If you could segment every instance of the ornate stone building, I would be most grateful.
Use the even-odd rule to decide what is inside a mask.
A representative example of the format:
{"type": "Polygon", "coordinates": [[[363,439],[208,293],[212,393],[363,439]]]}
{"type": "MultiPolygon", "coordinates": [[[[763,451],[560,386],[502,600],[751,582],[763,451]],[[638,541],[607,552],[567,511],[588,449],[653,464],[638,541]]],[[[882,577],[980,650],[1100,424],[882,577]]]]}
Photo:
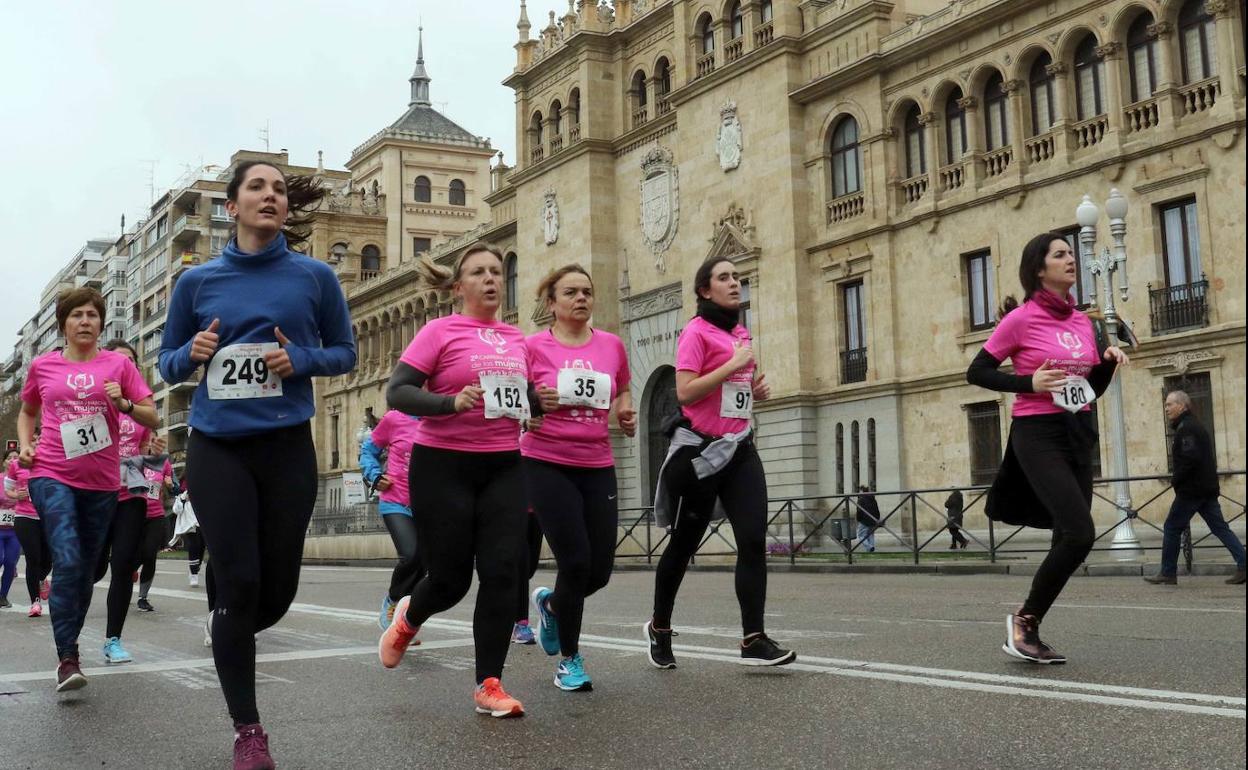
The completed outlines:
{"type": "MultiPolygon", "coordinates": [[[[1131,298],[1117,303],[1141,342],[1122,379],[1132,474],[1165,473],[1167,465],[1162,389],[1183,383],[1211,423],[1221,466],[1244,467],[1245,64],[1242,3],[1205,0],[619,0],[576,4],[535,31],[521,1],[516,69],[504,82],[516,92],[518,166],[496,167],[477,235],[493,238],[509,249],[509,312],[528,330],[536,329],[531,293],[546,270],[574,260],[592,269],[598,294],[597,325],[620,333],[628,346],[641,425],[637,440],[617,439],[622,504],[646,504],[664,446],[656,419],[673,403],[675,336],[693,311],[692,274],[708,255],[732,258],[748,281],[747,319],[776,398],[757,409],[759,440],[773,496],[833,495],[866,483],[883,490],[964,484],[991,476],[1008,430],[1009,400],[966,385],[964,369],[991,332],[1000,299],[1017,291],[1018,256],[1025,241],[1041,230],[1075,231],[1075,209],[1085,192],[1100,203],[1114,186],[1128,199],[1125,269],[1131,298]]],[[[402,264],[391,274],[351,289],[350,300],[361,335],[360,370],[327,392],[320,446],[342,448],[360,424],[349,394],[380,413],[385,378],[402,347],[428,314],[447,311],[447,298],[422,290],[402,264]]],[[[1092,302],[1095,281],[1083,252],[1079,299],[1092,302]]],[[[1101,462],[1109,475],[1108,414],[1101,414],[1101,462]]],[[[434,250],[452,259],[455,243],[434,250]]]]}

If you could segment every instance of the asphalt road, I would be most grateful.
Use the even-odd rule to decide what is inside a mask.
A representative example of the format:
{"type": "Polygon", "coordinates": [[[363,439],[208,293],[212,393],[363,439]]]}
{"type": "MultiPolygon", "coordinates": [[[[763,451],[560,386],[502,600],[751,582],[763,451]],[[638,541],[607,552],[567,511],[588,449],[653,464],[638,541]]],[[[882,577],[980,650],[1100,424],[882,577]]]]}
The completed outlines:
{"type": "MultiPolygon", "coordinates": [[[[511,647],[505,682],[528,709],[523,720],[494,720],[472,712],[471,598],[425,627],[420,646],[394,671],[383,670],[377,660],[375,606],[387,574],[378,569],[307,567],[296,604],[279,626],[258,636],[260,710],[279,768],[926,768],[1030,767],[1239,768],[1245,767],[1245,591],[1214,577],[1186,578],[1178,588],[1148,586],[1136,577],[1076,577],[1044,625],[1044,637],[1071,658],[1066,667],[1036,668],[1001,653],[1005,616],[1025,595],[1029,578],[1009,575],[771,575],[768,633],[799,652],[798,663],[781,669],[753,669],[737,664],[738,615],[729,573],[689,573],[675,615],[678,669],[660,672],[647,664],[640,629],[650,606],[653,576],[645,572],[621,572],[587,607],[583,653],[596,686],[592,693],[564,693],[551,683],[555,660],[536,647],[511,647]]],[[[130,613],[124,638],[136,662],[107,668],[102,663],[103,582],[82,638],[88,688],[57,695],[49,618],[28,619],[22,606],[0,612],[0,768],[229,768],[231,733],[207,648],[202,647],[203,591],[187,587],[183,562],[161,561],[152,613],[130,613]]],[[[534,584],[554,579],[543,570],[534,584]]],[[[10,597],[24,594],[18,580],[10,597]]]]}

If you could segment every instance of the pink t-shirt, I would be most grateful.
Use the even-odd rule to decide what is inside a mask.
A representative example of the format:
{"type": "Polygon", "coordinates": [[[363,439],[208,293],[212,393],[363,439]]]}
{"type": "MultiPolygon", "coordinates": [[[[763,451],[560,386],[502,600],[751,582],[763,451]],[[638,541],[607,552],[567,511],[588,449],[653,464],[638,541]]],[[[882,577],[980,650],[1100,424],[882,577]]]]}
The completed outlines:
{"type": "Polygon", "coordinates": [[[50,478],[77,489],[93,491],[116,491],[119,487],[118,409],[105,394],[105,381],[113,381],[119,383],[124,398],[137,402],[150,397],[153,393],[128,357],[115,351],[100,350],[92,360],[84,362],[69,361],[57,350],[38,357],[32,361],[21,395],[23,402],[41,409],[42,432],[30,478],[50,478]],[[82,452],[71,459],[67,457],[62,434],[62,424],[70,441],[70,453],[82,452]]]}
{"type": "MultiPolygon", "coordinates": [[[[593,330],[590,340],[582,346],[568,346],[559,342],[551,331],[547,330],[526,338],[530,376],[535,385],[557,388],[560,370],[589,370],[598,375],[594,381],[599,383],[604,375],[610,383],[606,409],[583,405],[566,405],[546,415],[540,428],[526,433],[521,438],[521,455],[552,463],[589,468],[611,467],[614,463],[608,430],[609,407],[621,389],[629,385],[630,375],[625,348],[618,337],[605,331],[593,330]]],[[[576,383],[574,378],[568,378],[574,391],[579,386],[584,393],[584,381],[576,383]]]]}
{"type": "Polygon", "coordinates": [[[388,410],[371,433],[371,440],[375,446],[388,451],[386,462],[385,474],[391,481],[390,488],[380,493],[379,500],[410,507],[409,482],[409,469],[412,447],[416,440],[421,419],[403,413],[396,410],[388,410]]]}
{"type": "MultiPolygon", "coordinates": [[[[28,481],[30,477],[30,469],[22,467],[17,460],[12,460],[6,470],[6,476],[12,483],[12,490],[17,491],[28,491],[28,481]]],[[[14,511],[15,515],[38,520],[38,514],[28,496],[25,500],[15,501],[14,511]]]]}
{"type": "MultiPolygon", "coordinates": [[[[694,316],[680,333],[677,344],[676,371],[689,371],[701,376],[718,368],[730,360],[734,351],[734,341],[749,344],[751,339],[749,331],[739,323],[730,334],[701,318],[694,316]]],[[[735,404],[737,393],[750,393],[749,397],[741,396],[741,403],[736,405],[752,407],[751,384],[756,365],[752,364],[734,373],[722,384],[701,400],[689,405],[682,406],[682,412],[690,421],[694,429],[700,433],[717,437],[742,431],[751,424],[749,418],[720,416],[722,412],[735,404]]]]}
{"type": "Polygon", "coordinates": [[[146,519],[161,518],[166,514],[162,500],[166,480],[172,480],[173,474],[171,463],[167,459],[161,469],[153,469],[145,466],[143,473],[149,484],[149,490],[145,496],[146,506],[146,519]]]}
{"type": "MultiPolygon", "coordinates": [[[[528,374],[523,332],[517,328],[495,320],[483,321],[459,313],[429,321],[420,329],[399,360],[428,375],[426,387],[432,393],[453,396],[469,385],[482,385],[482,377],[517,376],[527,382],[528,374]]],[[[517,451],[519,443],[519,426],[516,420],[504,417],[486,419],[483,398],[472,410],[458,414],[429,416],[422,418],[417,430],[416,443],[423,446],[469,452],[517,451]]],[[[519,392],[519,398],[527,398],[527,386],[519,392]]]]}
{"type": "MultiPolygon", "coordinates": [[[[135,421],[128,414],[119,416],[118,427],[119,438],[118,443],[120,459],[131,457],[141,454],[142,447],[150,435],[150,430],[135,421]]],[[[124,484],[124,477],[119,492],[119,502],[137,498],[142,496],[130,493],[124,484]]]]}
{"type": "MultiPolygon", "coordinates": [[[[1086,378],[1098,361],[1098,351],[1093,325],[1085,314],[1076,310],[1064,319],[1056,318],[1036,302],[1028,300],[1005,316],[998,324],[984,347],[998,362],[1010,358],[1017,375],[1032,375],[1046,361],[1069,374],[1086,378]]],[[[1016,417],[1064,413],[1063,409],[1054,403],[1051,393],[1017,393],[1011,414],[1016,417]]]]}

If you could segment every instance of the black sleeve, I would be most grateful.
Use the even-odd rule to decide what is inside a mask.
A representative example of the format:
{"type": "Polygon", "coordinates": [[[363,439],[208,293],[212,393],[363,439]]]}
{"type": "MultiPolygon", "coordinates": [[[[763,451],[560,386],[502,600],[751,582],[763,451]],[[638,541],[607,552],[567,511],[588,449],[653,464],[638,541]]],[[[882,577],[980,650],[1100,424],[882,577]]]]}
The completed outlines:
{"type": "Polygon", "coordinates": [[[389,407],[413,416],[428,416],[454,414],[454,396],[436,394],[426,391],[423,387],[429,376],[407,364],[400,362],[396,367],[388,383],[386,394],[387,402],[389,407]]]}
{"type": "Polygon", "coordinates": [[[531,380],[528,384],[527,395],[529,401],[531,416],[535,417],[544,415],[545,413],[541,406],[540,401],[535,384],[531,380]]]}
{"type": "Polygon", "coordinates": [[[1173,464],[1172,483],[1177,488],[1185,485],[1195,477],[1200,455],[1197,437],[1189,425],[1180,424],[1176,430],[1173,438],[1172,451],[1173,464]]]}
{"type": "Polygon", "coordinates": [[[999,371],[1001,363],[985,349],[981,349],[967,370],[966,377],[968,383],[991,390],[1000,392],[1027,393],[1033,393],[1031,376],[1009,374],[999,371]]]}
{"type": "Polygon", "coordinates": [[[1114,360],[1105,361],[1103,358],[1102,361],[1093,367],[1088,377],[1089,384],[1093,389],[1097,397],[1101,397],[1108,387],[1112,380],[1117,367],[1117,362],[1114,360]]]}

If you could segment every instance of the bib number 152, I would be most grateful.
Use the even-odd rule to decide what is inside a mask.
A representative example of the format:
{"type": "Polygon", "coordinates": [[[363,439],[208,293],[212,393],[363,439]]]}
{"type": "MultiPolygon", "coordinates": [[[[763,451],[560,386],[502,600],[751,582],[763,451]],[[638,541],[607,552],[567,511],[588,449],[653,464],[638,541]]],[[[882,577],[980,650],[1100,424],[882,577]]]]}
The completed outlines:
{"type": "Polygon", "coordinates": [[[527,393],[527,382],[524,377],[513,375],[481,375],[480,384],[483,390],[484,412],[485,419],[509,418],[519,420],[528,419],[530,415],[527,393]]]}

